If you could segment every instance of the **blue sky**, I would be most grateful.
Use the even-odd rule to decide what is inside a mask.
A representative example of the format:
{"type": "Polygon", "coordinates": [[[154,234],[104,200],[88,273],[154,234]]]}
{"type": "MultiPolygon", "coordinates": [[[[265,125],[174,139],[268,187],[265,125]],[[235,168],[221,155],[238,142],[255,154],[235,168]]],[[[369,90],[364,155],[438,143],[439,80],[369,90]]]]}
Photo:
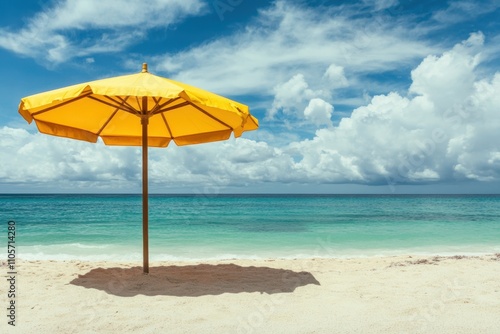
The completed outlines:
{"type": "Polygon", "coordinates": [[[185,82],[232,98],[249,105],[252,113],[260,120],[260,129],[235,140],[180,148],[172,145],[166,149],[150,149],[150,187],[152,192],[166,193],[271,192],[352,193],[500,193],[500,3],[496,1],[432,1],[400,0],[328,1],[170,0],[132,1],[63,0],[42,2],[38,1],[0,2],[0,62],[2,69],[0,99],[0,192],[140,192],[140,152],[137,148],[109,147],[38,134],[35,126],[26,124],[17,112],[19,100],[24,96],[76,83],[140,71],[141,63],[148,62],[150,72],[185,82]]]}

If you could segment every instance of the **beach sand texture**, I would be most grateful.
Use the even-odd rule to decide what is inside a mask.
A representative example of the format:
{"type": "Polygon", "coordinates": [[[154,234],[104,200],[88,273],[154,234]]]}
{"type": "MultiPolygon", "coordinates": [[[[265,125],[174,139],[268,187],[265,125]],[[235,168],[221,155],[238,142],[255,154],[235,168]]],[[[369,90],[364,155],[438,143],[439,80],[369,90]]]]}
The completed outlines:
{"type": "MultiPolygon", "coordinates": [[[[150,275],[144,276],[138,264],[124,263],[69,261],[17,261],[16,327],[9,326],[4,314],[0,327],[2,333],[287,333],[500,333],[500,254],[475,257],[438,257],[404,256],[341,259],[247,260],[231,260],[211,262],[165,262],[151,263],[150,275]]],[[[6,315],[7,295],[2,290],[1,305],[6,315]]],[[[5,275],[7,269],[4,261],[1,268],[5,275]]]]}

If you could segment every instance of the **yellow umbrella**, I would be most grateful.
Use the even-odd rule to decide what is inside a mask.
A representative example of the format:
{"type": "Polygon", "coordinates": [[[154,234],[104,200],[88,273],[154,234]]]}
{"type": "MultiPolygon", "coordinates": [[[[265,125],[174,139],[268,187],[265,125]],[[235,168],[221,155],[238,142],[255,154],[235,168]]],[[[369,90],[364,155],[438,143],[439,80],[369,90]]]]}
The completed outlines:
{"type": "Polygon", "coordinates": [[[189,85],[151,74],[147,69],[147,64],[143,64],[141,73],[87,82],[22,98],[19,107],[19,112],[29,124],[34,120],[40,132],[47,134],[92,142],[96,142],[99,136],[106,145],[135,146],[142,146],[143,182],[143,265],[144,274],[149,272],[148,220],[148,146],[165,147],[173,140],[178,146],[225,140],[233,134],[238,138],[245,131],[258,129],[258,120],[250,114],[247,106],[223,97],[189,85]]]}

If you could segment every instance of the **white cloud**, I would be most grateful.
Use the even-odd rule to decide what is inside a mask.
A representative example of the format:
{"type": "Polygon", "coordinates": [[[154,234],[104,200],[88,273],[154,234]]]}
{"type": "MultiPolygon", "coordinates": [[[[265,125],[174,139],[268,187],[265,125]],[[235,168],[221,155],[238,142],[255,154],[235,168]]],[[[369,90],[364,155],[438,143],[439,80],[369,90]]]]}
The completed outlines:
{"type": "Polygon", "coordinates": [[[204,6],[203,2],[195,0],[151,0],[146,4],[143,2],[135,0],[108,0],[104,1],[90,0],[83,1],[79,0],[65,0],[57,3],[57,5],[36,16],[31,23],[35,26],[40,27],[44,26],[53,31],[71,29],[114,29],[118,27],[138,27],[143,26],[147,28],[162,26],[167,26],[172,23],[176,22],[181,18],[187,15],[199,13],[204,6]]]}
{"type": "Polygon", "coordinates": [[[134,181],[140,173],[139,164],[139,155],[134,154],[134,148],[124,148],[114,147],[104,150],[102,144],[93,145],[88,143],[62,138],[57,138],[40,134],[31,134],[23,129],[15,129],[4,126],[0,131],[0,140],[2,167],[0,171],[0,180],[4,183],[54,183],[79,182],[111,182],[116,183],[134,181]]]}
{"type": "Polygon", "coordinates": [[[374,97],[369,105],[355,109],[350,117],[342,119],[338,127],[318,130],[314,139],[291,144],[291,149],[301,154],[302,158],[295,166],[300,173],[320,182],[399,183],[420,183],[469,179],[485,181],[500,180],[498,157],[500,146],[500,73],[496,73],[493,77],[477,80],[474,71],[480,58],[476,52],[482,42],[478,35],[472,35],[469,39],[440,56],[427,56],[412,73],[413,84],[410,91],[418,96],[409,98],[393,93],[374,97]]]}
{"type": "Polygon", "coordinates": [[[410,88],[410,92],[429,97],[434,103],[436,108],[442,110],[448,106],[451,100],[455,104],[459,104],[463,102],[462,100],[470,95],[473,89],[475,74],[473,70],[479,64],[480,54],[476,50],[485,43],[483,34],[472,34],[468,40],[455,46],[451,51],[446,52],[439,57],[433,56],[426,57],[419,67],[412,71],[412,76],[413,82],[410,88]]]}
{"type": "Polygon", "coordinates": [[[448,7],[442,10],[435,12],[432,16],[435,21],[442,23],[447,24],[460,22],[470,20],[479,16],[489,13],[494,12],[498,8],[500,8],[500,3],[496,0],[474,1],[468,0],[462,1],[456,1],[450,2],[448,7]]]}
{"type": "MultiPolygon", "coordinates": [[[[141,157],[140,148],[106,146],[100,142],[95,144],[40,134],[32,134],[25,130],[3,127],[0,131],[0,183],[7,187],[2,191],[9,191],[9,185],[20,185],[34,188],[38,185],[47,188],[77,192],[102,190],[113,191],[139,191],[141,184],[141,157]]],[[[167,149],[149,149],[149,169],[151,189],[160,189],[164,191],[171,189],[198,189],[202,187],[223,188],[228,185],[243,186],[248,183],[274,181],[284,181],[283,172],[291,174],[292,165],[289,156],[283,154],[281,150],[270,146],[264,142],[258,142],[242,138],[224,142],[182,147],[178,147],[172,143],[167,149]]]]}
{"type": "Polygon", "coordinates": [[[329,85],[329,87],[333,89],[338,88],[347,87],[349,84],[344,72],[344,67],[333,64],[331,64],[327,69],[324,74],[323,77],[328,81],[329,85]]]}
{"type": "Polygon", "coordinates": [[[89,0],[85,1],[75,0],[65,0],[52,3],[51,7],[47,8],[30,19],[25,27],[18,31],[12,31],[5,27],[0,28],[0,47],[4,48],[19,54],[52,63],[60,63],[77,56],[85,56],[103,52],[112,52],[121,51],[141,38],[146,30],[155,27],[166,27],[179,21],[190,15],[199,15],[204,12],[206,5],[200,0],[160,0],[148,1],[147,5],[143,1],[135,0],[89,0]],[[78,40],[71,36],[79,33],[90,34],[78,40]]]}
{"type": "MultiPolygon", "coordinates": [[[[296,127],[302,125],[313,124],[317,126],[332,126],[331,118],[334,107],[322,98],[330,98],[329,92],[324,90],[312,90],[302,74],[296,74],[291,79],[284,83],[276,86],[274,89],[275,95],[271,108],[267,112],[266,120],[273,120],[275,117],[283,115],[286,123],[293,123],[296,127]]],[[[327,69],[328,78],[343,76],[343,72],[342,68],[337,67],[332,70],[332,65],[327,69]]]]}
{"type": "Polygon", "coordinates": [[[325,84],[323,75],[330,66],[328,73],[336,76],[343,88],[348,83],[340,68],[345,69],[353,79],[351,85],[356,83],[355,77],[371,73],[379,73],[399,67],[410,65],[430,53],[442,51],[439,48],[419,39],[410,22],[394,24],[388,21],[375,20],[371,17],[360,15],[359,8],[354,6],[336,6],[312,8],[290,1],[279,0],[268,8],[260,11],[258,17],[242,30],[236,31],[231,35],[214,40],[181,52],[154,57],[151,62],[157,70],[167,72],[168,76],[223,94],[257,94],[268,96],[274,88],[287,82],[291,73],[307,74],[307,82],[313,87],[333,88],[325,84]]]}
{"type": "Polygon", "coordinates": [[[333,111],[333,106],[329,103],[323,100],[318,98],[310,99],[308,106],[304,110],[304,117],[315,125],[319,126],[323,125],[332,126],[331,118],[333,111]]]}
{"type": "Polygon", "coordinates": [[[287,114],[297,113],[306,102],[308,100],[316,96],[318,93],[310,89],[308,84],[302,74],[297,74],[285,83],[277,85],[274,89],[275,97],[271,108],[268,112],[268,118],[272,119],[278,112],[280,110],[287,114]]]}

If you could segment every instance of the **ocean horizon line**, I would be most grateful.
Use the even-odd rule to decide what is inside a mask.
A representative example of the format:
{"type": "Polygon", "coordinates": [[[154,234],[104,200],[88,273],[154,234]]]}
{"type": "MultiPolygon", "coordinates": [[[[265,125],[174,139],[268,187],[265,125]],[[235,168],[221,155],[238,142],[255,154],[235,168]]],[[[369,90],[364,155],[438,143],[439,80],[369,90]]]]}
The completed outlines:
{"type": "MultiPolygon", "coordinates": [[[[149,193],[148,196],[205,196],[209,197],[224,196],[250,196],[302,196],[323,196],[328,197],[345,196],[368,197],[391,197],[408,196],[412,197],[431,196],[448,196],[452,197],[473,196],[500,196],[500,193],[400,193],[396,194],[378,193],[295,193],[227,193],[223,192],[219,193],[201,193],[191,192],[189,193],[149,193]]],[[[39,193],[35,192],[28,192],[24,193],[0,193],[0,196],[16,196],[49,195],[99,195],[112,196],[116,195],[125,196],[143,196],[140,192],[135,193],[91,192],[43,192],[39,193]]]]}

